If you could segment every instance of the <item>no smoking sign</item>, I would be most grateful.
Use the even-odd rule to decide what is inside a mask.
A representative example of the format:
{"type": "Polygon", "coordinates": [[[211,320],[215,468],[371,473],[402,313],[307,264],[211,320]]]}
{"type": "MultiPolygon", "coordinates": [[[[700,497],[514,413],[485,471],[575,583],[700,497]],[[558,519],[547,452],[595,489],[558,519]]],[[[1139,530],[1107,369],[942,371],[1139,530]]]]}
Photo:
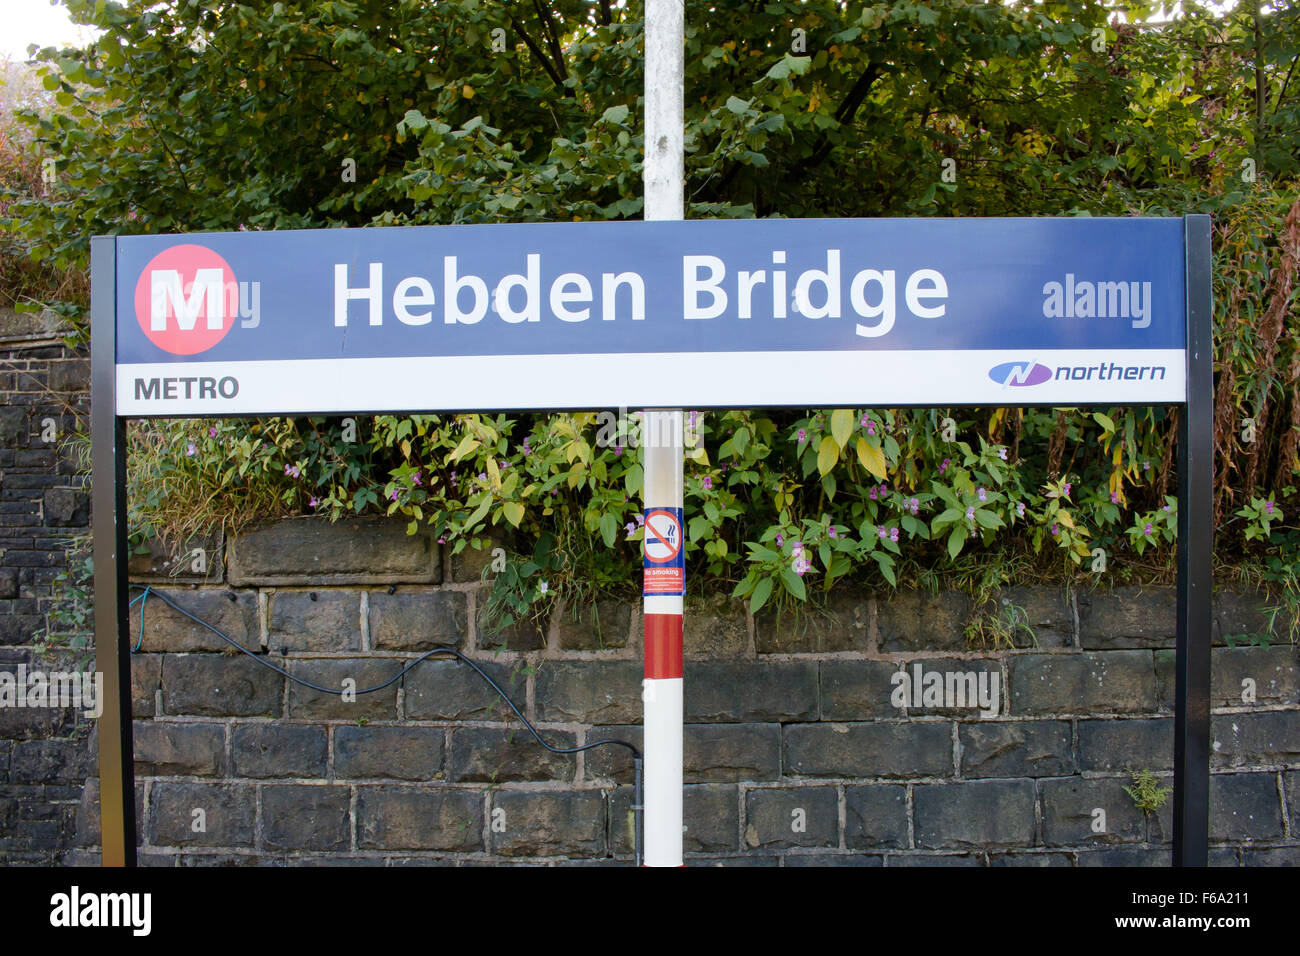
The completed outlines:
{"type": "Polygon", "coordinates": [[[684,559],[682,517],[682,510],[678,508],[648,508],[645,515],[644,536],[643,595],[684,595],[684,559]]]}

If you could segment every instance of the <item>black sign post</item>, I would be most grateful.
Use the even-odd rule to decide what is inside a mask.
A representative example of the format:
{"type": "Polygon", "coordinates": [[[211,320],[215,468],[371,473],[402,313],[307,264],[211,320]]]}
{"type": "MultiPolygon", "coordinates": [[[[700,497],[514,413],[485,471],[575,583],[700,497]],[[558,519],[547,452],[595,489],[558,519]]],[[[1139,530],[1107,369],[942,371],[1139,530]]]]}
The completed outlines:
{"type": "Polygon", "coordinates": [[[1207,866],[1208,860],[1211,612],[1213,530],[1213,389],[1211,254],[1211,224],[1208,215],[1185,216],[1187,323],[1187,397],[1178,425],[1178,498],[1176,676],[1173,831],[1173,861],[1176,866],[1207,866]]]}

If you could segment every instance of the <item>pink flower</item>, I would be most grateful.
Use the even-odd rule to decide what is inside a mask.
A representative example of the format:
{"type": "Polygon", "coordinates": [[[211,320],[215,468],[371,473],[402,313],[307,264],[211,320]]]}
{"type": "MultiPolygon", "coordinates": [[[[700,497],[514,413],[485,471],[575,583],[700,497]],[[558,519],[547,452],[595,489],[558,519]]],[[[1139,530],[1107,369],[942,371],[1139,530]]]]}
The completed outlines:
{"type": "Polygon", "coordinates": [[[197,449],[195,444],[191,442],[187,446],[186,456],[189,457],[196,455],[197,449]]]}
{"type": "Polygon", "coordinates": [[[782,534],[778,532],[776,536],[775,541],[777,547],[781,547],[783,545],[784,539],[782,534]]]}
{"type": "Polygon", "coordinates": [[[294,465],[285,465],[285,475],[296,478],[300,477],[300,472],[298,466],[294,465]]]}
{"type": "Polygon", "coordinates": [[[214,438],[217,436],[217,430],[215,426],[209,427],[209,437],[214,438]]]}
{"type": "Polygon", "coordinates": [[[415,486],[421,486],[421,478],[420,473],[421,472],[417,471],[412,474],[412,481],[415,486]]]}
{"type": "Polygon", "coordinates": [[[950,463],[950,459],[946,457],[943,461],[939,470],[939,474],[944,474],[946,470],[950,463]]]}
{"type": "Polygon", "coordinates": [[[1110,498],[1113,504],[1119,504],[1119,492],[1111,492],[1110,498]]]}
{"type": "Polygon", "coordinates": [[[979,488],[977,493],[980,501],[982,502],[987,500],[986,491],[984,488],[979,488]]]}
{"type": "Polygon", "coordinates": [[[624,450],[624,446],[616,445],[615,448],[615,453],[616,457],[621,457],[624,450]]]}
{"type": "Polygon", "coordinates": [[[806,439],[806,433],[804,429],[799,429],[797,433],[797,437],[798,443],[803,443],[806,439]]]}
{"type": "Polygon", "coordinates": [[[398,494],[397,490],[395,488],[389,493],[388,498],[391,500],[397,500],[398,494]]]}
{"type": "Polygon", "coordinates": [[[999,451],[999,456],[1001,460],[1006,461],[1007,459],[1007,449],[1002,447],[999,451]]]}
{"type": "Polygon", "coordinates": [[[890,527],[890,540],[893,542],[897,542],[899,539],[899,529],[896,527],[890,527]]]}
{"type": "Polygon", "coordinates": [[[705,490],[712,490],[712,478],[709,476],[705,476],[702,483],[705,490]]]}
{"type": "Polygon", "coordinates": [[[309,507],[316,508],[319,504],[319,499],[313,496],[308,500],[309,507]]]}
{"type": "Polygon", "coordinates": [[[836,538],[837,534],[835,526],[831,525],[828,529],[828,536],[831,538],[836,538]]]}
{"type": "Polygon", "coordinates": [[[1149,522],[1145,524],[1144,531],[1144,535],[1150,536],[1153,531],[1153,524],[1149,522]]]}
{"type": "Polygon", "coordinates": [[[1063,485],[1062,492],[1063,495],[1068,496],[1071,492],[1072,485],[1068,481],[1063,485]]]}
{"type": "Polygon", "coordinates": [[[1054,523],[1051,526],[1051,534],[1056,537],[1059,533],[1059,528],[1058,524],[1054,523]]]}
{"type": "Polygon", "coordinates": [[[1264,506],[1266,514],[1273,514],[1275,506],[1273,501],[1267,501],[1264,506]]]}

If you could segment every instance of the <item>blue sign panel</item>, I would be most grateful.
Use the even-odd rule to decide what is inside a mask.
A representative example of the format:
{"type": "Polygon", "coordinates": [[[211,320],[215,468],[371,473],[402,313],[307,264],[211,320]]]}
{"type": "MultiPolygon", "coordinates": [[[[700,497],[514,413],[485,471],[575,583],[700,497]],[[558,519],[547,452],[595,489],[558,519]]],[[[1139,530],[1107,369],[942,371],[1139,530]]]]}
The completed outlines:
{"type": "Polygon", "coordinates": [[[685,595],[684,537],[683,509],[669,506],[647,506],[644,511],[643,526],[644,537],[643,560],[643,595],[685,595]]]}
{"type": "Polygon", "coordinates": [[[1158,403],[1185,400],[1185,275],[1182,219],[1044,219],[780,220],[524,224],[123,237],[117,240],[117,412],[128,415],[667,406],[1158,403]]]}

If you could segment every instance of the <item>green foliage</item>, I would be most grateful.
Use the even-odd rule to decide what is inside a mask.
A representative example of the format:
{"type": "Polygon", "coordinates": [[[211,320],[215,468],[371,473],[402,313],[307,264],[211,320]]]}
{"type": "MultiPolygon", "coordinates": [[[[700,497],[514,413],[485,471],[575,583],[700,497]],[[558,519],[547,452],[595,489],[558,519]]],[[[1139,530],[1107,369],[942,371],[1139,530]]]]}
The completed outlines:
{"type": "Polygon", "coordinates": [[[1037,646],[1037,637],[1026,609],[1010,601],[997,607],[977,612],[966,626],[964,634],[968,642],[975,647],[997,650],[1017,648],[1016,638],[1023,635],[1033,646],[1037,646]]]}
{"type": "Polygon", "coordinates": [[[51,601],[46,614],[46,627],[34,637],[39,653],[46,654],[56,650],[71,651],[74,660],[84,663],[93,658],[92,632],[93,618],[93,558],[91,554],[89,534],[74,537],[71,545],[67,567],[57,572],[51,590],[51,601]]]}
{"type": "Polygon", "coordinates": [[[1134,786],[1123,788],[1133,800],[1135,807],[1145,814],[1153,814],[1163,807],[1172,791],[1171,787],[1161,786],[1155,774],[1148,770],[1130,771],[1134,786]]]}
{"type": "MultiPolygon", "coordinates": [[[[1295,475],[1300,427],[1300,347],[1294,290],[1300,265],[1298,18],[1270,7],[1219,14],[1191,2],[1166,26],[1143,22],[1159,11],[1129,4],[1125,24],[1092,0],[865,4],[780,0],[761,4],[687,4],[685,132],[689,217],[1156,215],[1208,212],[1215,217],[1217,556],[1258,566],[1262,578],[1291,595],[1300,561],[1295,475]]],[[[56,161],[59,185],[47,195],[25,173],[0,178],[0,237],[31,270],[84,275],[90,234],[636,218],[641,214],[642,5],[553,0],[533,4],[405,1],[64,0],[76,18],[105,32],[86,49],[41,51],[42,84],[54,102],[19,109],[31,148],[56,161]]],[[[1117,581],[1168,575],[1176,527],[1172,497],[1177,418],[1168,408],[722,411],[701,417],[685,478],[687,575],[727,584],[754,609],[818,600],[845,578],[891,585],[951,574],[981,591],[1007,575],[1091,575],[1089,556],[1101,548],[1117,581]]],[[[430,529],[453,553],[499,540],[510,554],[494,581],[490,611],[503,617],[539,614],[553,602],[636,585],[641,456],[628,426],[585,413],[553,415],[363,416],[353,425],[326,417],[133,425],[130,513],[135,533],[187,538],[283,514],[391,514],[430,529]]],[[[81,316],[85,289],[23,283],[3,273],[0,290],[81,316]]],[[[973,640],[1010,641],[1015,619],[976,621],[973,640]]]]}

